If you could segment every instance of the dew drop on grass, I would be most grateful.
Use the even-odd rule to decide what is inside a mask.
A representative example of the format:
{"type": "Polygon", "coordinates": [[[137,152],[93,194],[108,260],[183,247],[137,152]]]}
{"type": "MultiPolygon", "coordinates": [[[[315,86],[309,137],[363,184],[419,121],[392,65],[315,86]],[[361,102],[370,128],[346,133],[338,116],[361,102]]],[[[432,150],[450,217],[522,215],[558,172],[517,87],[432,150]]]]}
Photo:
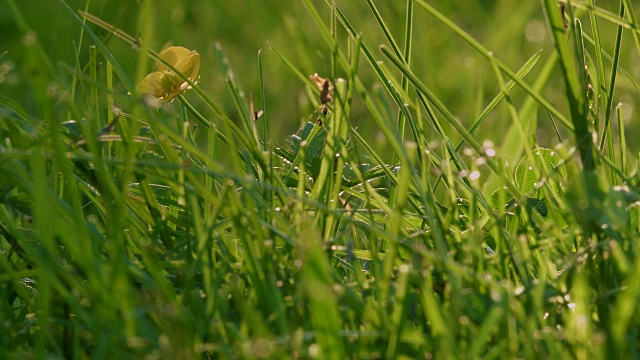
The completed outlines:
{"type": "Polygon", "coordinates": [[[315,343],[314,343],[310,345],[308,349],[308,353],[310,357],[315,358],[320,354],[320,348],[319,344],[315,343]]]}

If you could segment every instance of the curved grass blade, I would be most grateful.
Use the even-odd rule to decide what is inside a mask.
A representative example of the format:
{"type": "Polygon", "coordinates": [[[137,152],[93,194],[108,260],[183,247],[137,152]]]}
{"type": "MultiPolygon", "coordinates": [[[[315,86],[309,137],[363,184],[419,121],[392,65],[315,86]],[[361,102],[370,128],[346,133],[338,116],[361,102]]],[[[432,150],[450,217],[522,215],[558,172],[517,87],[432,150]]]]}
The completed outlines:
{"type": "MultiPolygon", "coordinates": [[[[529,85],[517,77],[515,73],[501,61],[496,58],[495,60],[497,65],[509,78],[513,80],[526,92],[536,100],[539,104],[545,108],[560,122],[567,128],[573,132],[574,127],[568,119],[537,92],[532,89],[529,85]]],[[[453,31],[466,42],[480,53],[483,57],[488,58],[493,56],[493,53],[487,49],[476,40],[458,26],[437,10],[422,0],[414,0],[414,2],[425,10],[435,18],[453,31]]]]}

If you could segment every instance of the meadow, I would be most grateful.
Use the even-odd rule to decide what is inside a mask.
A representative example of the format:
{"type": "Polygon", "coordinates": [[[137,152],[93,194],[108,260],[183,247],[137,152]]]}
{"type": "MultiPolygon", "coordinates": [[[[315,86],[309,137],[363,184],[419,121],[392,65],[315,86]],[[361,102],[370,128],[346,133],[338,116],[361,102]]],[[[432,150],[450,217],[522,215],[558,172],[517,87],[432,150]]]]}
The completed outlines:
{"type": "Polygon", "coordinates": [[[640,358],[640,144],[634,141],[640,134],[640,7],[632,1],[546,0],[517,3],[508,0],[472,1],[289,0],[285,2],[198,0],[161,1],[143,0],[1,0],[0,15],[0,359],[192,359],[345,359],[640,358]]]}

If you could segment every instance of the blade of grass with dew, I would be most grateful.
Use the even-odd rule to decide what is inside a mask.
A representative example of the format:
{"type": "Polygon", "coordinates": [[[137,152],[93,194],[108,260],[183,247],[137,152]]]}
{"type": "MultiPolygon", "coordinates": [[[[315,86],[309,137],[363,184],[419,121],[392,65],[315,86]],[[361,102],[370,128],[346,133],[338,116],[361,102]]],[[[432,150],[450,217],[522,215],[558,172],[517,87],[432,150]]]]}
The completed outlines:
{"type": "MultiPolygon", "coordinates": [[[[525,149],[521,146],[522,142],[518,131],[513,123],[510,127],[500,148],[505,149],[514,150],[513,155],[502,154],[505,160],[511,163],[516,163],[527,149],[525,149]]],[[[528,96],[521,108],[519,112],[519,116],[525,129],[529,129],[530,133],[535,134],[537,129],[537,118],[535,113],[538,104],[533,97],[528,96]]],[[[558,58],[557,53],[553,52],[546,61],[536,79],[532,87],[534,92],[541,93],[551,78],[557,64],[558,58]]]]}
{"type": "Polygon", "coordinates": [[[618,106],[617,109],[618,131],[619,143],[619,149],[620,169],[624,174],[628,174],[627,161],[627,148],[625,130],[625,125],[624,118],[622,110],[622,106],[618,106]]]}
{"type": "MultiPolygon", "coordinates": [[[[338,158],[334,165],[336,166],[333,187],[330,191],[329,198],[329,205],[330,209],[337,209],[339,203],[341,203],[340,195],[342,190],[343,171],[350,155],[347,150],[347,146],[349,127],[348,122],[351,115],[351,108],[355,85],[355,78],[358,68],[361,41],[358,37],[352,53],[351,66],[347,81],[336,79],[334,83],[335,103],[335,111],[329,122],[328,127],[330,131],[327,137],[327,146],[332,141],[334,146],[331,155],[338,154],[338,158]]],[[[325,222],[325,229],[324,238],[327,240],[331,238],[335,232],[333,219],[335,218],[331,217],[325,222]]],[[[333,161],[334,156],[328,157],[333,161]]]]}
{"type": "MultiPolygon", "coordinates": [[[[529,143],[529,137],[526,129],[515,107],[508,94],[506,94],[505,97],[506,101],[506,105],[512,122],[520,136],[522,142],[522,146],[525,150],[525,158],[532,160],[531,152],[526,150],[533,148],[529,143]]],[[[505,88],[505,83],[501,73],[497,66],[496,62],[494,60],[491,56],[490,61],[499,87],[504,90],[505,88]]],[[[534,165],[534,169],[536,176],[540,177],[540,170],[534,165]]],[[[536,164],[535,160],[530,162],[536,164]]]]}
{"type": "MultiPolygon", "coordinates": [[[[616,34],[616,39],[612,63],[612,67],[610,76],[609,87],[607,92],[607,96],[605,112],[605,122],[598,150],[602,152],[604,148],[604,144],[607,134],[610,133],[611,119],[613,104],[613,97],[616,84],[618,67],[620,56],[623,26],[618,26],[616,34]]],[[[625,12],[625,8],[622,2],[620,4],[619,16],[622,18],[625,12]]]]}
{"type": "MultiPolygon", "coordinates": [[[[422,0],[414,0],[415,3],[426,11],[436,19],[458,35],[462,39],[480,53],[483,57],[488,58],[492,53],[458,26],[434,8],[422,0]]],[[[508,77],[516,82],[521,88],[535,99],[542,106],[552,114],[568,129],[573,131],[573,125],[564,116],[564,115],[543,98],[539,93],[534,91],[530,86],[516,76],[514,72],[496,57],[495,61],[498,66],[508,77]]]]}
{"type": "MultiPolygon", "coordinates": [[[[384,123],[383,117],[377,116],[373,116],[383,133],[394,149],[400,156],[401,153],[401,161],[407,158],[397,132],[390,130],[384,123]]],[[[331,47],[333,46],[333,40],[329,32],[323,22],[314,6],[310,0],[301,0],[305,8],[309,12],[327,44],[331,47]]],[[[360,81],[356,76],[356,89],[364,99],[365,104],[369,110],[373,114],[379,115],[379,112],[372,107],[373,103],[370,101],[369,96],[365,95],[366,91],[360,81]]],[[[348,71],[349,64],[343,53],[338,50],[338,54],[340,65],[348,71]]],[[[336,7],[336,14],[341,17],[341,12],[336,7]]],[[[367,47],[362,43],[361,47],[364,51],[367,47]]],[[[367,56],[367,52],[366,50],[365,55],[369,60],[370,56],[367,56]]],[[[357,38],[357,34],[353,34],[352,37],[357,38]]],[[[388,86],[384,80],[383,83],[384,86],[388,86]]],[[[393,90],[388,92],[393,95],[393,90]]]]}
{"type": "MultiPolygon", "coordinates": [[[[411,119],[412,119],[411,115],[407,112],[406,113],[405,101],[403,101],[397,96],[397,92],[402,92],[402,88],[400,86],[392,87],[391,84],[395,82],[389,78],[385,73],[364,44],[362,44],[362,49],[365,56],[380,78],[383,84],[394,99],[397,105],[401,111],[409,121],[415,134],[417,126],[411,119]]],[[[436,128],[440,134],[444,134],[444,132],[439,124],[435,115],[427,102],[422,99],[422,101],[429,113],[429,117],[433,122],[436,128]]],[[[355,31],[339,9],[338,8],[337,12],[345,28],[350,32],[352,37],[356,37],[357,36],[355,31]]],[[[452,153],[454,161],[459,169],[463,169],[465,168],[464,164],[456,155],[452,153]]],[[[389,127],[385,123],[385,126],[379,125],[385,134],[388,133],[384,130],[389,127]]],[[[366,100],[366,98],[361,90],[361,94],[366,100]]],[[[419,138],[418,136],[414,135],[417,141],[419,138]]],[[[394,141],[390,141],[394,147],[394,141]]],[[[402,148],[403,147],[399,147],[400,152],[402,148]]]]}
{"type": "MultiPolygon", "coordinates": [[[[600,99],[596,102],[595,115],[599,116],[601,107],[606,109],[607,103],[606,105],[607,98],[599,96],[606,93],[606,87],[603,57],[602,59],[603,50],[600,38],[600,30],[597,17],[592,9],[588,10],[593,39],[593,43],[595,48],[597,76],[599,85],[596,94],[596,99],[600,99]]],[[[595,0],[588,0],[589,5],[595,6],[595,0]]],[[[600,131],[600,129],[596,127],[596,131],[600,131]]],[[[584,39],[587,36],[583,36],[584,39]]]]}
{"type": "MultiPolygon", "coordinates": [[[[407,104],[412,105],[413,102],[408,95],[401,95],[406,93],[403,83],[407,80],[403,77],[400,84],[387,72],[385,72],[384,65],[377,62],[365,44],[363,43],[361,47],[366,59],[372,67],[380,79],[381,83],[394,100],[400,111],[399,115],[404,119],[409,120],[415,140],[417,141],[419,146],[423,145],[419,142],[418,125],[414,122],[411,115],[407,110],[407,104]]],[[[352,38],[356,39],[359,35],[348,21],[338,7],[336,10],[341,22],[352,38]]],[[[444,133],[433,113],[429,112],[430,117],[440,135],[444,133]]],[[[407,54],[410,54],[410,33],[407,33],[407,42],[405,45],[407,48],[407,54]]],[[[399,130],[404,128],[404,126],[397,127],[398,138],[402,138],[403,132],[399,130]]],[[[409,15],[413,15],[413,6],[407,10],[409,15]]],[[[384,29],[387,29],[383,22],[380,26],[384,29]]],[[[390,43],[396,44],[391,36],[390,43]]],[[[388,28],[385,33],[390,35],[388,28]]],[[[406,26],[412,25],[408,22],[406,26]]],[[[419,152],[424,149],[419,148],[419,152]]],[[[406,57],[402,56],[403,60],[406,57]]]]}
{"type": "MultiPolygon", "coordinates": [[[[508,149],[513,155],[509,157],[505,152],[500,155],[502,159],[510,162],[515,161],[524,150],[522,145],[521,132],[517,131],[517,124],[512,124],[507,132],[501,149],[508,149]]],[[[511,80],[500,91],[485,108],[468,130],[469,134],[473,134],[489,115],[511,91],[515,86],[515,82],[511,80]]],[[[542,49],[535,54],[520,68],[516,75],[523,79],[535,65],[542,54],[542,49]]],[[[533,105],[534,101],[526,102],[518,116],[522,122],[522,127],[528,129],[533,120],[526,120],[532,118],[531,116],[521,117],[526,114],[527,104],[533,105]]],[[[497,174],[493,173],[486,183],[488,188],[495,188],[494,184],[497,174]]],[[[536,90],[542,88],[538,84],[539,80],[542,83],[547,82],[540,80],[546,77],[540,75],[534,87],[536,90]]],[[[464,139],[458,143],[455,149],[459,151],[464,144],[464,139]]],[[[550,74],[551,72],[542,70],[542,74],[550,74]]],[[[544,69],[549,68],[546,65],[544,69]]]]}
{"type": "MultiPolygon", "coordinates": [[[[473,134],[476,129],[481,125],[488,116],[510,92],[515,87],[516,83],[512,80],[510,80],[491,101],[483,110],[468,130],[469,134],[473,134]]],[[[539,50],[520,68],[516,74],[519,78],[523,79],[535,65],[539,59],[543,50],[539,50]]],[[[457,152],[464,145],[464,141],[461,141],[456,147],[457,152]]],[[[526,124],[522,123],[524,127],[526,124]]]]}
{"type": "MultiPolygon", "coordinates": [[[[558,53],[566,89],[565,89],[571,115],[571,121],[573,126],[576,142],[579,149],[585,170],[592,171],[596,167],[591,137],[588,127],[586,115],[586,104],[585,100],[586,92],[581,75],[585,68],[578,69],[576,64],[585,62],[579,58],[576,60],[570,52],[570,46],[569,42],[566,38],[564,23],[556,2],[549,0],[542,0],[546,10],[546,14],[555,42],[555,48],[558,53]]],[[[579,44],[575,34],[575,25],[570,21],[571,42],[577,52],[579,49],[579,44]]],[[[576,56],[580,57],[583,52],[579,51],[576,56]]]]}
{"type": "Polygon", "coordinates": [[[261,120],[262,118],[263,142],[263,151],[267,151],[268,145],[268,123],[267,110],[265,89],[265,85],[263,67],[263,63],[262,48],[258,53],[258,57],[259,77],[260,83],[261,105],[262,109],[259,111],[262,111],[261,120]]]}
{"type": "MultiPolygon", "coordinates": [[[[435,108],[442,113],[449,124],[458,132],[468,145],[472,147],[478,154],[482,153],[481,147],[473,137],[462,126],[449,111],[425,85],[417,78],[413,72],[404,65],[396,58],[383,46],[381,50],[394,64],[401,71],[405,74],[419,94],[423,94],[430,102],[434,104],[435,108]]],[[[496,173],[501,173],[490,157],[487,162],[496,173]]],[[[454,156],[458,156],[456,151],[450,151],[450,154],[454,156]]],[[[452,147],[454,146],[447,141],[447,145],[452,147]]]]}
{"type": "MultiPolygon", "coordinates": [[[[625,76],[627,80],[636,90],[640,91],[640,84],[622,67],[618,66],[618,72],[625,76]]],[[[604,49],[601,50],[602,54],[608,61],[613,62],[613,57],[607,53],[604,49]]],[[[583,33],[583,37],[590,43],[595,46],[594,40],[585,33],[583,33]]],[[[602,94],[605,95],[607,94],[606,82],[603,82],[602,94]]],[[[607,100],[602,100],[605,101],[607,100]]]]}

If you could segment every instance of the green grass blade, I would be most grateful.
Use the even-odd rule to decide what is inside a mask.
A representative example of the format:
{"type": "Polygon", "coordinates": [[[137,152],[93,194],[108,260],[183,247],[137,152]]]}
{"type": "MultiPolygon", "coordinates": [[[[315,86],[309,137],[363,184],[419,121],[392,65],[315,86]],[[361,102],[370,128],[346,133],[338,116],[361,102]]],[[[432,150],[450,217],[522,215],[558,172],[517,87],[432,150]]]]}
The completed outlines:
{"type": "MultiPolygon", "coordinates": [[[[616,39],[612,63],[612,67],[610,76],[609,87],[607,92],[607,96],[605,112],[605,122],[603,131],[603,135],[600,141],[599,150],[603,151],[606,134],[610,132],[611,116],[611,112],[613,104],[613,97],[616,84],[617,74],[621,48],[622,34],[622,26],[618,26],[616,34],[616,39]]],[[[619,16],[623,17],[626,9],[621,1],[620,7],[619,16]]]]}
{"type": "MultiPolygon", "coordinates": [[[[414,0],[415,3],[422,8],[439,21],[456,33],[461,38],[471,46],[478,51],[479,54],[488,59],[489,57],[493,56],[493,53],[487,49],[458,26],[434,8],[422,0],[414,0]]],[[[546,109],[560,122],[569,129],[573,131],[573,126],[570,121],[568,121],[564,115],[554,107],[537,92],[536,92],[526,83],[517,77],[517,75],[503,63],[496,58],[495,60],[497,65],[509,78],[513,80],[525,91],[537,101],[542,106],[546,109]]]]}
{"type": "MultiPolygon", "coordinates": [[[[582,159],[585,170],[593,170],[596,166],[592,147],[591,135],[588,129],[586,104],[585,100],[586,90],[582,80],[585,76],[579,76],[584,72],[584,68],[578,65],[585,62],[581,51],[576,53],[577,61],[570,51],[570,46],[565,33],[564,21],[556,2],[551,0],[544,0],[544,4],[547,16],[555,42],[555,46],[558,53],[565,85],[567,98],[571,115],[571,120],[573,125],[576,142],[581,154],[582,159]]],[[[574,49],[581,49],[580,44],[575,34],[573,23],[572,21],[570,27],[573,40],[574,49]]]]}

